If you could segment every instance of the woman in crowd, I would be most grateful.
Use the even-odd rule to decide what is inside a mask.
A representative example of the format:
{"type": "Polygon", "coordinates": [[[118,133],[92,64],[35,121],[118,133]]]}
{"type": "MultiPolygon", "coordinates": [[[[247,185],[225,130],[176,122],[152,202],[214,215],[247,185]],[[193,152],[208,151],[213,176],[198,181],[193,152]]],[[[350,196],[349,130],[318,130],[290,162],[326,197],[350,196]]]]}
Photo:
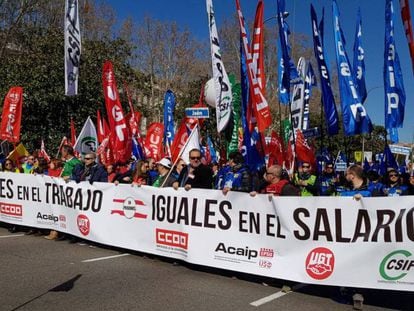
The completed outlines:
{"type": "Polygon", "coordinates": [[[132,183],[139,186],[144,185],[149,185],[150,181],[150,178],[148,172],[149,168],[149,164],[148,161],[143,160],[139,160],[136,164],[134,169],[132,173],[132,183]]]}
{"type": "Polygon", "coordinates": [[[62,170],[63,166],[63,162],[59,159],[54,158],[50,160],[48,171],[48,175],[54,177],[60,177],[62,170]]]}
{"type": "Polygon", "coordinates": [[[19,169],[15,166],[13,161],[10,159],[6,159],[2,168],[3,173],[4,172],[7,172],[20,173],[19,169]]]}

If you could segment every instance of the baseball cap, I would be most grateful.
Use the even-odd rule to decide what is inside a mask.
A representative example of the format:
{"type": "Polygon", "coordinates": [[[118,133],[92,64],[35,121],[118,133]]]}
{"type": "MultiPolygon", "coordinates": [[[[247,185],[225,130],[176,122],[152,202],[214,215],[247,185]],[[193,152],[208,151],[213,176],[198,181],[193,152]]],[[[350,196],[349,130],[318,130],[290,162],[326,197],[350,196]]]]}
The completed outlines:
{"type": "Polygon", "coordinates": [[[161,160],[156,163],[168,168],[171,168],[172,164],[171,166],[171,161],[167,158],[162,158],[161,160]]]}

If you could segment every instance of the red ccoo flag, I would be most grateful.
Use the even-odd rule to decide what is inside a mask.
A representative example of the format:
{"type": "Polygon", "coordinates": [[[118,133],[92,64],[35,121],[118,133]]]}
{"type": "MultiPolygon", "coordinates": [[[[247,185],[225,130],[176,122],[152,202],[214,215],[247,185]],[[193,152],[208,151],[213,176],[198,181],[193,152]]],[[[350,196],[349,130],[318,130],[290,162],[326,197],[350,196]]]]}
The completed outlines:
{"type": "Polygon", "coordinates": [[[8,141],[12,143],[17,143],[20,139],[20,132],[22,112],[23,98],[23,87],[12,87],[7,94],[4,101],[0,131],[0,139],[8,141]]]}

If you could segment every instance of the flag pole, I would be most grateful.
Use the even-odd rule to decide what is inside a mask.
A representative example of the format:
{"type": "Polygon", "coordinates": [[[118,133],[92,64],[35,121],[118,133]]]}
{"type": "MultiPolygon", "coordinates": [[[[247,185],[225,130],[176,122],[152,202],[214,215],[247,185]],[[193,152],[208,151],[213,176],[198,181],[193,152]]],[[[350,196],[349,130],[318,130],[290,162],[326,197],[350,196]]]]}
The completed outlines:
{"type": "Polygon", "coordinates": [[[195,127],[192,130],[190,134],[187,139],[186,143],[184,145],[181,149],[179,154],[175,160],[166,176],[166,177],[160,187],[161,188],[163,187],[168,178],[171,174],[173,170],[173,169],[181,157],[183,152],[190,141],[190,139],[193,135],[195,131],[196,128],[198,128],[198,124],[196,123],[195,127]]]}

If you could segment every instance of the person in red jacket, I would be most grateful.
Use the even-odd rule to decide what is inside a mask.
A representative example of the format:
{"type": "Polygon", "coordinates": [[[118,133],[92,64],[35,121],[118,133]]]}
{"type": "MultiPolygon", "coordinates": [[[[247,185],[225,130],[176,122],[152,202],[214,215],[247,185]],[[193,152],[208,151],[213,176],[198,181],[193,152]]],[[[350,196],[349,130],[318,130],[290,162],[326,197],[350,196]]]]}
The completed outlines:
{"type": "MultiPolygon", "coordinates": [[[[266,171],[264,175],[264,179],[266,182],[265,187],[258,191],[264,193],[271,194],[275,196],[300,196],[300,190],[289,182],[288,176],[284,176],[283,172],[283,168],[279,165],[271,165],[266,171]]],[[[257,191],[250,192],[251,197],[257,195],[257,191]]]]}

